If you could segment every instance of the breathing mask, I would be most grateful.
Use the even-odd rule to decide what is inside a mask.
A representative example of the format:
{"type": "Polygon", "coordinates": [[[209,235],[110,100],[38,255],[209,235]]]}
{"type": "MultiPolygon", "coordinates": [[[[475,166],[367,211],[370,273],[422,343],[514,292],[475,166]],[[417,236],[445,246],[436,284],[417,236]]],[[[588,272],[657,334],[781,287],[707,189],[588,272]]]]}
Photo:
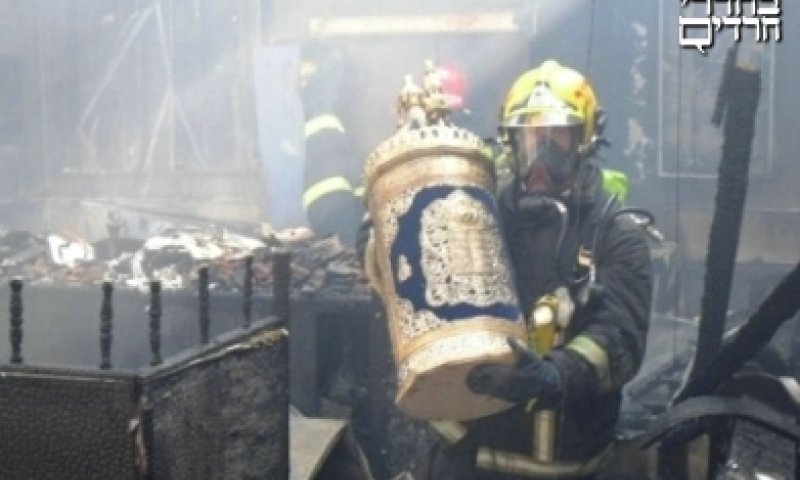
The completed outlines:
{"type": "Polygon", "coordinates": [[[578,141],[581,126],[573,127],[530,127],[513,129],[511,140],[517,168],[518,181],[524,193],[535,193],[556,194],[568,186],[570,180],[577,171],[579,164],[578,141]]]}

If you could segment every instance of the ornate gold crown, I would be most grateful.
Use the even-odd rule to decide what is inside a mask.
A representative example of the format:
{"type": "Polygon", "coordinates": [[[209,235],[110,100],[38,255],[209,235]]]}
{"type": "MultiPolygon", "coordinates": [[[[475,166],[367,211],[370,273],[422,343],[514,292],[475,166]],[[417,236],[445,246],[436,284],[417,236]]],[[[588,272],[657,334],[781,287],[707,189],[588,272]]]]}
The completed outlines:
{"type": "Polygon", "coordinates": [[[365,164],[364,175],[365,185],[368,191],[378,176],[398,163],[413,158],[432,155],[440,156],[454,155],[491,163],[490,159],[485,152],[485,147],[481,139],[470,131],[454,126],[449,117],[449,109],[443,96],[441,72],[432,61],[426,61],[422,87],[415,83],[412,75],[406,75],[397,101],[398,130],[394,135],[379,145],[368,157],[365,164]]]}
{"type": "Polygon", "coordinates": [[[394,135],[380,144],[367,158],[364,171],[365,185],[369,188],[377,177],[397,163],[406,160],[410,157],[418,157],[430,155],[454,155],[472,158],[478,158],[490,164],[490,159],[485,152],[485,145],[479,137],[468,130],[451,125],[435,125],[411,129],[401,129],[394,135]]]}

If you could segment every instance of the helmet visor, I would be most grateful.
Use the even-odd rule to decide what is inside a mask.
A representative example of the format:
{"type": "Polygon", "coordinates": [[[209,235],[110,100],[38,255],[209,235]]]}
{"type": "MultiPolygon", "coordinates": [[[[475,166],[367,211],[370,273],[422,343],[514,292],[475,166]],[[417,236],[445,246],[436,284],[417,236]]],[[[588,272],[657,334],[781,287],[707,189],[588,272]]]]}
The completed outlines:
{"type": "Polygon", "coordinates": [[[578,147],[580,139],[581,126],[562,126],[551,126],[522,127],[510,129],[511,134],[512,146],[520,180],[529,185],[537,185],[536,190],[549,191],[561,187],[573,176],[578,166],[578,147]]]}
{"type": "Polygon", "coordinates": [[[578,126],[583,124],[583,119],[571,112],[560,110],[538,110],[540,111],[524,112],[508,116],[503,122],[503,126],[508,128],[529,127],[565,127],[578,126]]]}

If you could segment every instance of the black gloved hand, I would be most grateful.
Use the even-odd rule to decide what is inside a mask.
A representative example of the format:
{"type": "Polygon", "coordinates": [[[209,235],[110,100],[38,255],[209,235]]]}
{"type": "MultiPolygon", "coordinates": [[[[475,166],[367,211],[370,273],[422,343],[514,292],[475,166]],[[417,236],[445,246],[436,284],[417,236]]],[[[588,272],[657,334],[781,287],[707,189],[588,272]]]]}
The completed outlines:
{"type": "Polygon", "coordinates": [[[552,361],[546,358],[541,359],[533,352],[514,339],[508,337],[508,342],[518,359],[516,365],[482,364],[473,368],[467,378],[467,385],[474,392],[478,394],[487,394],[510,402],[517,403],[530,400],[534,398],[547,401],[557,400],[562,395],[562,385],[561,376],[557,368],[552,361]]]}

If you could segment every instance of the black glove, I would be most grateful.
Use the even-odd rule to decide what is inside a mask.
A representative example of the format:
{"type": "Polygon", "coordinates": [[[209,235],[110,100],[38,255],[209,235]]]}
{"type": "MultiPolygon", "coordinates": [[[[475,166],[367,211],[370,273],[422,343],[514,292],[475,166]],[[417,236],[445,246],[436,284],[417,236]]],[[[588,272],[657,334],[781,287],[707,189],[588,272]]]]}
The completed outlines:
{"type": "Polygon", "coordinates": [[[545,401],[556,401],[562,394],[562,385],[561,374],[553,362],[547,358],[541,359],[533,352],[514,339],[508,337],[508,342],[518,359],[516,365],[483,364],[475,366],[467,377],[467,385],[474,393],[490,395],[510,402],[517,403],[530,400],[535,398],[545,401]]]}

